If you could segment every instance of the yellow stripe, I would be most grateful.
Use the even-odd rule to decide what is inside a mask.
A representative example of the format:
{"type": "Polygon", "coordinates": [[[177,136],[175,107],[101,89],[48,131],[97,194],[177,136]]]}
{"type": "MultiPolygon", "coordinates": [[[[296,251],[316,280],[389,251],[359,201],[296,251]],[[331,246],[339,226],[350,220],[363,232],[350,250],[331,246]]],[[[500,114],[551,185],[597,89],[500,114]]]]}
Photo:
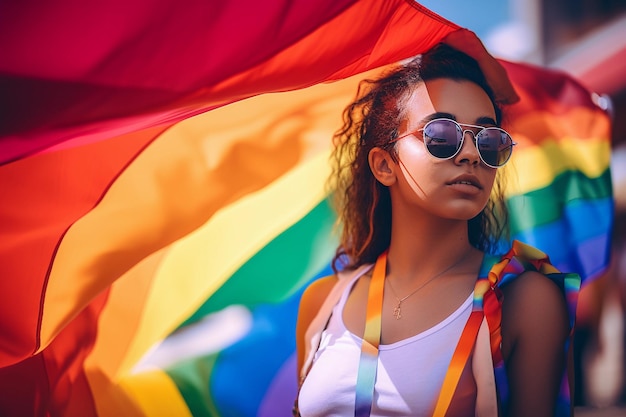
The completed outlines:
{"type": "Polygon", "coordinates": [[[121,369],[122,373],[128,371],[155,341],[165,337],[190,315],[242,265],[265,245],[311,210],[325,197],[324,180],[329,175],[328,154],[322,153],[272,184],[262,191],[248,196],[215,215],[209,222],[171,247],[154,279],[150,295],[145,307],[143,318],[121,369]]]}
{"type": "Polygon", "coordinates": [[[599,177],[609,168],[610,160],[610,142],[604,138],[583,139],[569,138],[564,138],[559,141],[551,140],[544,141],[541,146],[529,146],[524,148],[516,149],[509,165],[505,167],[507,179],[507,185],[506,192],[507,196],[524,194],[534,190],[544,188],[554,181],[555,177],[569,170],[581,172],[591,178],[599,177]]]}
{"type": "MultiPolygon", "coordinates": [[[[191,412],[187,406],[185,401],[175,384],[165,372],[156,369],[151,371],[138,374],[126,377],[120,380],[120,387],[132,397],[141,409],[144,416],[163,416],[192,417],[191,412]]],[[[120,413],[115,416],[127,416],[121,409],[120,413]]]]}

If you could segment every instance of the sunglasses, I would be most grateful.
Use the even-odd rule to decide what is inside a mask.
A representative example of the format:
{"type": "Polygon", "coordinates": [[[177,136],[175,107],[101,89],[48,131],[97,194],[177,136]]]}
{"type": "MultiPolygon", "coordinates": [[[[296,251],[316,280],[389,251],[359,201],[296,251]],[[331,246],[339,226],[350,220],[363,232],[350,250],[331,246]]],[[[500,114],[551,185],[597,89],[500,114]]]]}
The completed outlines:
{"type": "MultiPolygon", "coordinates": [[[[463,144],[466,132],[470,132],[474,138],[474,142],[482,162],[492,168],[498,168],[504,166],[510,158],[515,143],[506,131],[497,127],[489,127],[467,124],[461,124],[453,120],[444,118],[439,118],[430,121],[418,131],[423,131],[423,143],[430,154],[439,159],[451,159],[458,154],[463,144]]],[[[416,132],[412,132],[397,138],[394,142],[408,136],[415,134],[416,132]]]]}

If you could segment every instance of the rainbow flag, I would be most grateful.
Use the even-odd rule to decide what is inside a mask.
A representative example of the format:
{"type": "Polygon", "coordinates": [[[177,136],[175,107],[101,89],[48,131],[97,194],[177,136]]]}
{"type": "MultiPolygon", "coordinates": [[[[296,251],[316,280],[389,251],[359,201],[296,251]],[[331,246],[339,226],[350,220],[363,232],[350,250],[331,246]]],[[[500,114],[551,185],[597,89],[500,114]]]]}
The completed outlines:
{"type": "Polygon", "coordinates": [[[549,255],[553,264],[560,270],[580,273],[583,282],[601,276],[609,262],[614,210],[610,169],[611,129],[609,115],[596,104],[598,97],[595,93],[587,91],[579,82],[562,72],[535,67],[518,63],[502,62],[521,97],[520,101],[508,109],[508,128],[517,143],[507,178],[507,202],[511,215],[511,231],[513,238],[523,241],[540,249],[549,255]]]}
{"type": "MultiPolygon", "coordinates": [[[[289,416],[296,390],[295,323],[300,292],[312,279],[327,273],[336,242],[332,232],[335,220],[324,184],[331,137],[360,80],[385,66],[427,50],[458,27],[415,3],[404,0],[252,2],[188,2],[183,6],[173,0],[107,1],[39,7],[28,1],[5,3],[0,8],[0,88],[8,109],[0,126],[0,384],[0,416],[289,416]]],[[[513,63],[505,63],[523,100],[511,108],[511,130],[517,141],[509,202],[515,215],[513,234],[549,253],[558,268],[578,271],[590,280],[607,268],[612,215],[607,116],[592,102],[590,93],[567,75],[513,63]]]]}

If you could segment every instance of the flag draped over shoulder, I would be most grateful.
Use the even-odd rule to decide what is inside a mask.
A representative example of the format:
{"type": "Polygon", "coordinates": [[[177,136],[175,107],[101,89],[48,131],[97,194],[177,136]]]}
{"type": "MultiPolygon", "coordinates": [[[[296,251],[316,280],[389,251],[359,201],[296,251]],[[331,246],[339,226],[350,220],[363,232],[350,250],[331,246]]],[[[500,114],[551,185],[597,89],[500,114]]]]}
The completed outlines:
{"type": "MultiPolygon", "coordinates": [[[[385,66],[427,50],[458,27],[410,1],[288,1],[185,2],[141,0],[134,2],[108,1],[33,7],[28,1],[0,5],[0,85],[4,111],[0,135],[0,415],[77,416],[275,416],[289,415],[295,392],[295,321],[300,292],[309,281],[326,273],[336,244],[331,230],[336,220],[326,201],[327,158],[333,131],[340,125],[342,109],[355,94],[358,81],[385,66]]],[[[606,266],[611,222],[608,121],[584,89],[566,75],[505,62],[523,101],[512,107],[510,123],[517,142],[509,201],[514,215],[514,234],[555,256],[552,261],[564,270],[578,269],[586,279],[599,275],[606,266]],[[545,196],[557,197],[551,206],[545,196]]]]}

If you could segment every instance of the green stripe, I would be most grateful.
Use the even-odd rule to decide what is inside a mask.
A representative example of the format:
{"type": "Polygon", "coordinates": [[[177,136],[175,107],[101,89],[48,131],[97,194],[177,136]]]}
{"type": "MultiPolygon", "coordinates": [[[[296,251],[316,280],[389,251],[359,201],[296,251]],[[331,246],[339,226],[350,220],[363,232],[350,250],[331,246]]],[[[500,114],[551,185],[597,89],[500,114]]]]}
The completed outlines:
{"type": "Polygon", "coordinates": [[[521,195],[512,197],[507,200],[508,209],[511,214],[510,219],[511,235],[556,221],[561,217],[564,205],[577,200],[583,200],[587,201],[605,199],[612,195],[612,187],[610,169],[607,169],[602,175],[596,178],[589,178],[579,171],[567,171],[557,176],[549,186],[521,195]]]}
{"type": "Polygon", "coordinates": [[[298,290],[317,273],[325,267],[333,255],[337,244],[332,234],[332,229],[336,216],[325,199],[299,221],[279,235],[257,253],[238,270],[185,322],[180,327],[196,321],[209,314],[220,310],[232,304],[241,304],[251,307],[260,303],[274,303],[281,302],[298,290]]]}
{"type": "Polygon", "coordinates": [[[202,360],[195,358],[179,363],[167,369],[167,373],[176,385],[180,393],[184,399],[192,415],[196,416],[219,417],[220,415],[212,398],[209,391],[209,382],[211,373],[217,359],[218,354],[213,354],[202,358],[202,360]]]}

